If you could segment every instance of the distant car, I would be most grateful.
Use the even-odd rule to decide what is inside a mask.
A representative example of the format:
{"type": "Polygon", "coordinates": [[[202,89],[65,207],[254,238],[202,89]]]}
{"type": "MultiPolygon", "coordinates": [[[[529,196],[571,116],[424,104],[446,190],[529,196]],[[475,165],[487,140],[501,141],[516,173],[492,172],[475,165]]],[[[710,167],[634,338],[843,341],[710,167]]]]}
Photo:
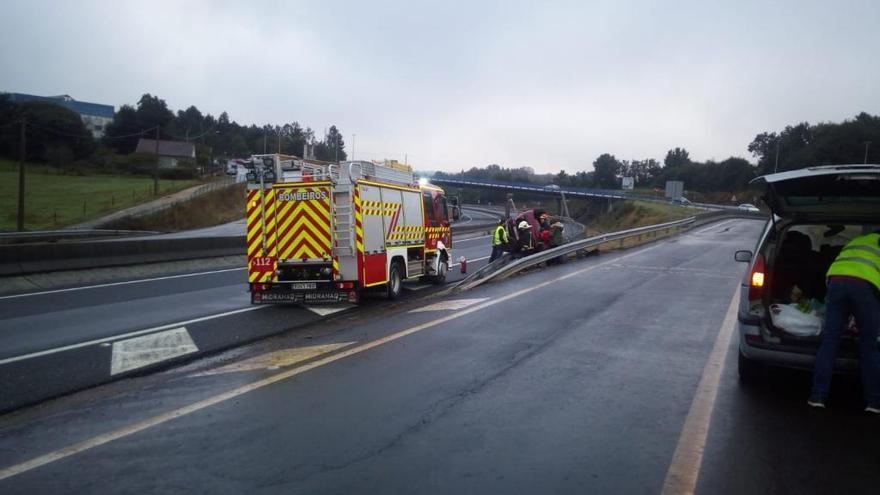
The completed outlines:
{"type": "MultiPolygon", "coordinates": [[[[760,379],[766,371],[776,366],[811,370],[822,338],[822,317],[826,292],[826,272],[846,243],[854,237],[880,230],[880,165],[851,165],[846,166],[819,166],[762,176],[752,181],[767,186],[766,201],[771,213],[754,251],[742,250],[735,253],[736,261],[751,263],[741,286],[738,316],[739,338],[739,376],[744,381],[760,379]]],[[[844,334],[835,364],[836,371],[858,371],[859,343],[852,330],[844,334]]]]}
{"type": "Polygon", "coordinates": [[[546,190],[557,191],[561,190],[560,186],[559,186],[555,184],[551,184],[544,186],[545,191],[546,190]]]}
{"type": "Polygon", "coordinates": [[[680,198],[674,198],[673,203],[681,205],[689,205],[692,203],[687,198],[683,197],[678,197],[680,198]]]}
{"type": "Polygon", "coordinates": [[[742,211],[753,212],[760,212],[760,211],[757,207],[752,204],[751,204],[745,203],[747,204],[739,204],[738,209],[742,211]]]}

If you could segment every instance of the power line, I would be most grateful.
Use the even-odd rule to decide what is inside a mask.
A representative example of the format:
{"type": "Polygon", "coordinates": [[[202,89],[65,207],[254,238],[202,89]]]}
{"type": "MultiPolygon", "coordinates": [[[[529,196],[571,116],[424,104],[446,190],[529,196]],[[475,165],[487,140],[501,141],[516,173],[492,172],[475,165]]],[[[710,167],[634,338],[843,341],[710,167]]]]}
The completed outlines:
{"type": "MultiPolygon", "coordinates": [[[[51,128],[31,123],[26,123],[27,126],[39,129],[57,135],[78,138],[83,138],[88,135],[83,135],[68,133],[51,128]]],[[[156,129],[161,126],[155,126],[139,132],[129,134],[114,136],[105,136],[101,139],[123,139],[137,136],[141,136],[156,129]]]]}

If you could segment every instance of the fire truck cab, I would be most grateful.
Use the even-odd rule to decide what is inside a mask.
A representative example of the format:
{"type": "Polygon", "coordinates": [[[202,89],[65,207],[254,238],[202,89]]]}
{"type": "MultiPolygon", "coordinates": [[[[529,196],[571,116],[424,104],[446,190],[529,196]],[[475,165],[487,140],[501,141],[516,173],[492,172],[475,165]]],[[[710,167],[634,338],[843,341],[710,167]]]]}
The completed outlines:
{"type": "Polygon", "coordinates": [[[443,284],[448,270],[452,241],[445,195],[442,189],[428,184],[419,184],[409,167],[395,162],[356,161],[329,163],[276,154],[253,156],[254,169],[248,173],[247,208],[247,234],[248,278],[252,304],[295,302],[358,302],[363,291],[383,292],[390,300],[398,297],[404,280],[420,278],[443,284]]]}

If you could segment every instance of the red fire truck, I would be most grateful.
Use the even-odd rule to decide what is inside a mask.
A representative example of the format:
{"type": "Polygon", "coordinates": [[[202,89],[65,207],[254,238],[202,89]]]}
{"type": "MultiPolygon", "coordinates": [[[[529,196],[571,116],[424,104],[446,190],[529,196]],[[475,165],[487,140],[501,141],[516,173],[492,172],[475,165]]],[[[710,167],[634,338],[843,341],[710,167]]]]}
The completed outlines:
{"type": "Polygon", "coordinates": [[[419,184],[410,168],[396,162],[357,161],[329,163],[276,154],[252,156],[254,167],[248,174],[247,209],[247,239],[248,275],[252,304],[296,302],[358,302],[363,291],[383,292],[390,300],[398,297],[404,280],[418,277],[443,284],[448,270],[452,240],[445,195],[442,189],[428,184],[419,184]]]}

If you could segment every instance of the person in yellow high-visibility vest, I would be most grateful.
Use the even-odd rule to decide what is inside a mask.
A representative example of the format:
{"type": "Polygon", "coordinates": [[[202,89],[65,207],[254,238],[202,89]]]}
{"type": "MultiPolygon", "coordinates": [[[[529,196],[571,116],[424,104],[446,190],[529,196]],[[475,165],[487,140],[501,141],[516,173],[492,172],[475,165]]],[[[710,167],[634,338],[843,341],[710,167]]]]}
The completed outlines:
{"type": "Polygon", "coordinates": [[[489,262],[490,263],[502,255],[506,246],[508,245],[509,241],[507,232],[504,226],[505,220],[500,220],[493,234],[492,246],[492,250],[489,262]]]}
{"type": "Polygon", "coordinates": [[[830,388],[834,360],[844,331],[848,325],[850,315],[855,316],[860,342],[860,361],[864,397],[866,401],[866,412],[880,414],[880,353],[877,342],[880,325],[880,232],[856,237],[846,244],[827,272],[826,316],[822,341],[815,360],[812,392],[807,404],[813,407],[824,408],[830,388]]]}

